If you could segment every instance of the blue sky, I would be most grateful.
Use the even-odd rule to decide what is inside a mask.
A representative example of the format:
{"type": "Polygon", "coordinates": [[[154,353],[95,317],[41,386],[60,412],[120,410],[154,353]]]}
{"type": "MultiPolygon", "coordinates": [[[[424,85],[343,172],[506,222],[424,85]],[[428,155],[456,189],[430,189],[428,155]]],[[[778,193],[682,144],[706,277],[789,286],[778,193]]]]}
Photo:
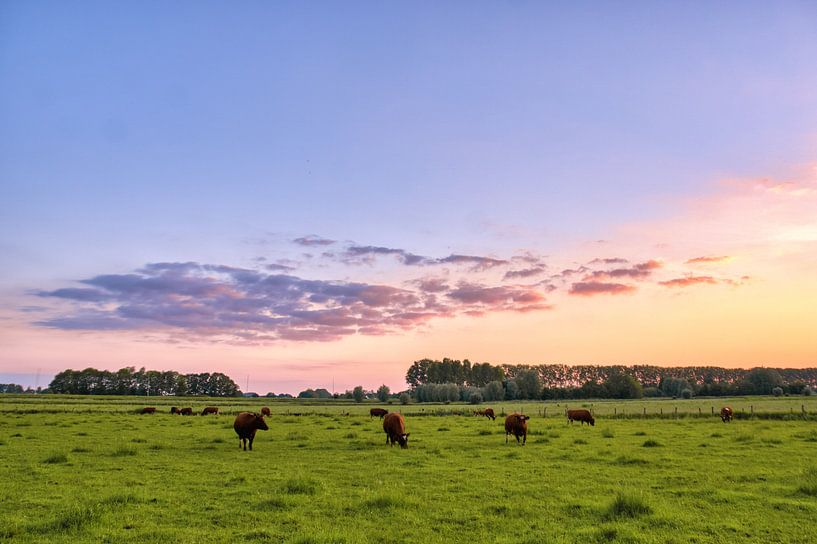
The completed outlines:
{"type": "MultiPolygon", "coordinates": [[[[686,200],[711,195],[716,180],[753,177],[784,177],[795,167],[814,161],[817,112],[817,5],[808,2],[636,3],[445,2],[418,6],[407,3],[219,3],[4,2],[0,11],[0,241],[6,260],[1,288],[9,308],[39,289],[56,289],[99,274],[126,273],[153,262],[193,262],[248,267],[258,259],[302,258],[292,238],[313,234],[342,242],[397,248],[438,259],[454,253],[508,258],[522,250],[555,257],[585,242],[609,238],[620,225],[654,221],[683,212],[686,200]]],[[[316,279],[386,281],[392,264],[348,271],[334,262],[302,267],[301,274],[316,279]]]]}

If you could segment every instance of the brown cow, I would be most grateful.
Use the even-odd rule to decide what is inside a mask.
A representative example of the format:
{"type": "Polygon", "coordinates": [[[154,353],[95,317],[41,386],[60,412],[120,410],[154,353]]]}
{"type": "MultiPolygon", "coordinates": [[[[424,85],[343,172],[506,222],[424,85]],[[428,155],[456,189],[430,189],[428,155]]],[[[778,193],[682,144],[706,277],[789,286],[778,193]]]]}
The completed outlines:
{"type": "Polygon", "coordinates": [[[255,413],[243,412],[237,415],[234,424],[234,429],[239,438],[239,449],[243,448],[245,452],[247,449],[247,443],[249,443],[249,450],[252,451],[252,445],[257,430],[260,429],[265,431],[269,429],[263,417],[255,413]]]}
{"type": "Polygon", "coordinates": [[[269,416],[271,415],[270,410],[268,407],[265,406],[261,408],[261,414],[264,416],[269,416]]]}
{"type": "Polygon", "coordinates": [[[506,445],[508,442],[508,436],[512,433],[516,438],[518,444],[520,436],[523,437],[522,445],[525,445],[527,433],[527,421],[531,417],[516,413],[514,413],[507,416],[505,421],[506,441],[506,445]]]}
{"type": "Polygon", "coordinates": [[[567,421],[571,424],[575,421],[580,421],[582,425],[585,423],[587,423],[593,427],[595,421],[590,411],[586,409],[576,409],[572,410],[567,410],[567,421]]]}
{"type": "Polygon", "coordinates": [[[210,414],[218,415],[219,413],[219,408],[214,406],[208,406],[203,409],[201,413],[202,416],[210,414]]]}
{"type": "Polygon", "coordinates": [[[191,407],[180,408],[180,414],[183,416],[195,415],[191,407]]]}
{"type": "Polygon", "coordinates": [[[398,413],[389,413],[384,416],[383,423],[383,428],[386,435],[386,443],[393,446],[396,441],[402,448],[407,448],[407,442],[409,434],[405,432],[405,422],[403,416],[398,413]]]}
{"type": "Polygon", "coordinates": [[[475,415],[478,416],[482,416],[492,419],[490,420],[495,420],[496,417],[494,412],[492,408],[487,408],[483,410],[479,410],[475,411],[475,415]]]}
{"type": "Polygon", "coordinates": [[[720,414],[723,423],[730,422],[733,418],[733,411],[731,407],[727,406],[721,409],[720,414]]]}
{"type": "Polygon", "coordinates": [[[172,414],[176,414],[176,415],[180,414],[180,412],[179,408],[174,406],[175,407],[171,407],[170,413],[172,414]]]}
{"type": "Polygon", "coordinates": [[[145,407],[137,411],[140,414],[151,414],[155,413],[156,409],[155,407],[145,407]]]}
{"type": "Polygon", "coordinates": [[[370,411],[370,419],[376,416],[377,416],[381,419],[383,419],[385,415],[389,414],[388,410],[380,408],[371,408],[370,411]]]}

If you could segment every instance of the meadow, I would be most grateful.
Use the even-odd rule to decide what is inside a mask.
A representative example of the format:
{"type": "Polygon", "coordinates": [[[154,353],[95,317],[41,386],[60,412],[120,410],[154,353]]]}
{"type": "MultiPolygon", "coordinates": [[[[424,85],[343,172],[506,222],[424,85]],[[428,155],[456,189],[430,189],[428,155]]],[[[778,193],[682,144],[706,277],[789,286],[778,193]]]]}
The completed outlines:
{"type": "Polygon", "coordinates": [[[0,408],[0,542],[184,542],[399,543],[433,542],[566,543],[623,542],[666,543],[817,542],[817,404],[810,398],[769,398],[570,402],[570,407],[592,406],[597,418],[595,427],[565,424],[563,403],[500,403],[492,405],[498,412],[522,409],[531,416],[527,446],[506,443],[502,421],[474,417],[468,404],[384,406],[405,413],[410,448],[387,447],[380,420],[369,418],[370,403],[283,401],[263,399],[199,399],[1,395],[0,408]],[[270,405],[269,432],[258,431],[253,452],[241,452],[232,425],[235,413],[270,405]],[[219,405],[223,415],[187,417],[169,415],[169,407],[219,405]],[[728,425],[706,411],[730,403],[739,417],[728,425]],[[158,406],[156,415],[136,415],[137,407],[158,406]]]}

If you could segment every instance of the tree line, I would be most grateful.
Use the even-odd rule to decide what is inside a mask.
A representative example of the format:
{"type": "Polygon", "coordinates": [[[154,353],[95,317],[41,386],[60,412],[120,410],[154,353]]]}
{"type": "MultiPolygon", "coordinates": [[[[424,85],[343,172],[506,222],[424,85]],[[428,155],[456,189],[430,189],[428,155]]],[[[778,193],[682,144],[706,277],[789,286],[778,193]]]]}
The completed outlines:
{"type": "Polygon", "coordinates": [[[114,371],[100,370],[93,368],[87,368],[83,370],[64,370],[56,375],[45,392],[58,394],[107,395],[203,396],[224,397],[242,396],[242,392],[234,381],[223,373],[196,373],[184,374],[174,371],[165,371],[147,370],[143,367],[138,370],[134,367],[127,367],[114,371]]]}
{"type": "Polygon", "coordinates": [[[407,371],[406,380],[411,387],[412,395],[417,402],[447,402],[462,401],[476,403],[485,401],[543,399],[625,398],[660,397],[690,398],[694,396],[707,396],[813,394],[817,385],[817,368],[793,369],[759,367],[751,369],[730,369],[718,367],[662,367],[647,365],[626,366],[622,365],[492,365],[488,363],[472,363],[466,359],[462,361],[445,358],[441,360],[422,359],[414,362],[407,371]]]}

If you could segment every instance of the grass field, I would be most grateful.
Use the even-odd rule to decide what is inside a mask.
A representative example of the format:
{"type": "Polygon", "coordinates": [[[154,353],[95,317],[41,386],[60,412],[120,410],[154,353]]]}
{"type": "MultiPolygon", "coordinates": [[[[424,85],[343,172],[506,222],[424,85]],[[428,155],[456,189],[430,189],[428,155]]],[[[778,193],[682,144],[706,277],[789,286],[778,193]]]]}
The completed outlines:
{"type": "MultiPolygon", "coordinates": [[[[502,422],[451,413],[470,413],[469,405],[387,407],[404,412],[410,437],[408,450],[387,447],[380,421],[367,416],[370,405],[274,402],[269,431],[257,434],[253,452],[240,451],[232,426],[234,412],[267,404],[266,399],[174,399],[0,396],[0,540],[18,542],[241,542],[346,543],[504,542],[817,543],[817,408],[811,398],[677,401],[680,416],[673,415],[673,401],[593,403],[597,426],[567,426],[556,403],[521,404],[532,417],[527,447],[506,444],[502,422]],[[183,417],[168,414],[170,403],[197,408],[214,403],[227,413],[219,416],[183,417]],[[744,418],[727,425],[705,412],[710,405],[731,404],[739,412],[745,401],[744,418]],[[664,409],[666,417],[630,417],[646,407],[664,409]],[[140,416],[133,412],[142,405],[157,405],[159,414],[140,416]],[[766,413],[777,413],[781,419],[761,419],[766,413]],[[749,418],[750,405],[758,417],[749,418]]],[[[520,408],[519,402],[493,405],[499,411],[520,408]]]]}

